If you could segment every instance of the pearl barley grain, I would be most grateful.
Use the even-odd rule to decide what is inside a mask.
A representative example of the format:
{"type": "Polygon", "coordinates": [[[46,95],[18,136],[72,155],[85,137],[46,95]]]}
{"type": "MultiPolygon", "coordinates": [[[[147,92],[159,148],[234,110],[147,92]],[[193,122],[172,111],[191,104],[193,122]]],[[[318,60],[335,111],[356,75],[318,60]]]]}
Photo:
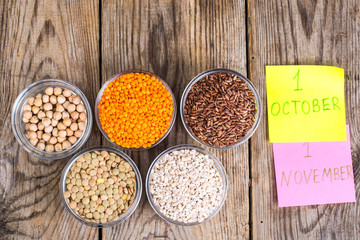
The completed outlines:
{"type": "Polygon", "coordinates": [[[150,180],[150,191],[154,204],[158,206],[161,212],[167,217],[173,220],[185,223],[203,222],[220,204],[223,191],[223,180],[213,161],[209,156],[194,150],[176,150],[163,156],[156,164],[151,171],[150,180]]]}

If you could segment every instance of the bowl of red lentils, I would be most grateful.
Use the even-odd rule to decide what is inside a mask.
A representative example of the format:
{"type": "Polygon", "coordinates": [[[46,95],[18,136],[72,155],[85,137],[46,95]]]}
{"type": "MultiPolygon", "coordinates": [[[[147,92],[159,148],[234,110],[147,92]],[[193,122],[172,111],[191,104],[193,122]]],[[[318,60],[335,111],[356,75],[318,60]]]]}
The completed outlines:
{"type": "Polygon", "coordinates": [[[110,227],[118,224],[129,218],[135,211],[140,201],[142,192],[142,184],[141,175],[136,165],[130,157],[120,150],[109,147],[99,146],[94,146],[81,151],[72,157],[64,168],[60,181],[60,193],[62,202],[68,212],[77,220],[86,225],[94,227],[110,227]]]}
{"type": "Polygon", "coordinates": [[[19,94],[13,105],[11,122],[13,131],[18,143],[28,152],[37,157],[50,160],[64,158],[73,154],[81,148],[85,143],[90,135],[92,127],[92,113],[91,108],[87,99],[83,92],[76,86],[64,80],[52,79],[44,79],[36,82],[30,85],[19,94]]]}
{"type": "Polygon", "coordinates": [[[148,149],[157,145],[169,134],[175,122],[176,114],[176,101],[173,92],[163,79],[152,73],[140,70],[129,70],[120,73],[110,78],[102,87],[97,96],[95,106],[95,115],[97,124],[100,130],[107,140],[125,149],[136,150],[148,149]]]}

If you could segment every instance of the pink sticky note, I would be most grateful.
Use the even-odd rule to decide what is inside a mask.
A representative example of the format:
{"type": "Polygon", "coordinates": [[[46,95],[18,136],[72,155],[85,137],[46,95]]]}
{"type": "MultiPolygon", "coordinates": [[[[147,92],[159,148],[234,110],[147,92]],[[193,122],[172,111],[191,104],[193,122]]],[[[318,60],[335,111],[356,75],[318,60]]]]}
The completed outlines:
{"type": "Polygon", "coordinates": [[[323,204],[350,202],[355,202],[355,190],[351,154],[349,128],[347,125],[347,141],[327,142],[293,143],[274,143],[273,147],[275,167],[278,198],[278,207],[323,204]]]}

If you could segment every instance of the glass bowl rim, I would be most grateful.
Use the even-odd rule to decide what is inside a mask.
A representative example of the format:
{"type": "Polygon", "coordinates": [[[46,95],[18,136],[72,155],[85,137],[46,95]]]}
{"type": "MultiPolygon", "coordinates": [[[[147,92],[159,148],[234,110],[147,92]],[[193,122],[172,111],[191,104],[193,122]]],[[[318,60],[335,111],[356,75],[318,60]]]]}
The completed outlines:
{"type": "Polygon", "coordinates": [[[255,132],[259,125],[262,114],[262,104],[260,96],[256,88],[252,82],[247,78],[241,74],[233,70],[228,69],[224,68],[216,68],[214,69],[210,69],[202,72],[194,77],[187,85],[183,92],[180,103],[180,115],[182,123],[185,129],[190,136],[197,142],[207,147],[214,149],[222,150],[229,149],[236,147],[242,144],[248,140],[255,132]],[[207,75],[214,73],[218,73],[223,72],[235,75],[245,82],[253,93],[255,98],[257,111],[256,116],[255,122],[247,134],[239,141],[234,143],[234,144],[223,147],[214,147],[216,146],[206,144],[202,142],[193,135],[185,121],[185,115],[184,111],[186,99],[193,85],[207,75]]]}
{"type": "Polygon", "coordinates": [[[120,150],[112,147],[106,146],[92,146],[81,151],[75,154],[67,163],[62,171],[61,177],[59,183],[60,191],[60,195],[61,201],[64,207],[67,211],[73,217],[81,223],[93,227],[102,228],[111,227],[119,224],[125,221],[134,213],[138,206],[140,202],[142,195],[142,179],[140,171],[135,163],[127,154],[120,150]],[[65,199],[63,195],[65,191],[66,186],[65,181],[67,173],[71,167],[76,161],[78,157],[86,153],[96,151],[101,151],[105,150],[111,153],[112,152],[118,155],[125,160],[131,165],[136,176],[136,181],[135,198],[133,202],[125,213],[121,215],[117,220],[106,223],[97,223],[88,221],[84,219],[73,211],[65,199]]]}
{"type": "Polygon", "coordinates": [[[177,105],[175,96],[169,85],[160,77],[157,75],[151,72],[145,70],[131,69],[130,70],[126,70],[114,75],[107,80],[102,86],[97,95],[94,108],[95,108],[95,117],[96,123],[100,131],[107,141],[111,143],[112,145],[122,149],[122,150],[139,151],[148,150],[154,147],[164,140],[169,134],[171,131],[175,123],[177,112],[177,105]],[[99,110],[98,106],[101,100],[101,98],[103,94],[103,92],[107,87],[109,83],[115,80],[119,77],[129,73],[140,73],[147,74],[151,76],[153,76],[159,80],[169,92],[171,96],[173,103],[173,111],[170,124],[167,130],[163,136],[157,140],[154,144],[149,147],[145,148],[142,147],[138,148],[127,148],[117,144],[116,143],[111,141],[106,132],[102,128],[99,116],[99,110]]]}
{"type": "MultiPolygon", "coordinates": [[[[91,133],[93,121],[92,109],[86,96],[81,89],[74,84],[68,81],[60,79],[51,78],[47,79],[42,79],[32,83],[24,88],[18,95],[14,102],[12,107],[11,120],[12,131],[16,139],[19,144],[24,150],[32,155],[41,159],[52,160],[62,159],[67,157],[73,154],[83,146],[87,141],[91,133]],[[75,144],[76,145],[67,150],[58,152],[54,152],[50,153],[43,151],[39,150],[35,147],[30,144],[27,144],[25,135],[17,125],[19,122],[22,123],[22,120],[17,117],[17,114],[22,111],[22,107],[26,104],[24,103],[21,107],[20,104],[31,90],[39,88],[47,84],[53,84],[52,88],[58,87],[57,84],[64,85],[79,96],[85,107],[87,115],[87,126],[82,135],[75,144]]],[[[62,88],[65,86],[61,86],[62,88]]]]}
{"type": "Polygon", "coordinates": [[[179,144],[166,149],[162,152],[154,159],[149,168],[147,172],[145,183],[146,196],[150,205],[155,212],[159,216],[167,222],[181,226],[193,226],[201,224],[213,218],[220,210],[224,204],[228,193],[229,187],[229,181],[227,177],[226,171],[220,160],[212,153],[204,148],[200,146],[189,144],[179,144]],[[209,156],[214,162],[214,164],[219,173],[222,178],[223,182],[223,191],[221,200],[219,205],[215,207],[213,211],[204,221],[200,222],[196,222],[186,223],[174,220],[167,217],[157,209],[156,205],[153,201],[151,197],[150,188],[150,182],[151,172],[154,167],[157,163],[163,157],[168,153],[170,153],[177,150],[195,150],[201,153],[209,156]]]}

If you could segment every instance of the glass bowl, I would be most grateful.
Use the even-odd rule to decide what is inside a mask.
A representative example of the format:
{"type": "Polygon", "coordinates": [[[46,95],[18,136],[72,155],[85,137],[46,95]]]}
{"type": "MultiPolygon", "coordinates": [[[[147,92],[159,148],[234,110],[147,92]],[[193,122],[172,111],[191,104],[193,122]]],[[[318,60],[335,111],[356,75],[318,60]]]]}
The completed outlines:
{"type": "Polygon", "coordinates": [[[100,90],[97,96],[95,104],[95,117],[97,125],[103,135],[108,141],[117,146],[127,150],[147,150],[154,147],[164,140],[170,132],[175,122],[177,109],[177,106],[175,97],[171,89],[163,79],[156,75],[147,71],[141,70],[127,70],[113,76],[108,80],[105,83],[100,90]],[[173,103],[173,112],[171,118],[170,124],[165,134],[152,145],[150,147],[144,148],[143,147],[137,148],[129,148],[123,147],[111,141],[107,134],[103,129],[100,120],[99,114],[99,110],[98,106],[101,100],[104,91],[107,87],[109,83],[113,81],[123,75],[127,74],[129,73],[140,73],[147,74],[151,76],[153,76],[161,82],[169,92],[171,96],[173,103]]]}
{"type": "Polygon", "coordinates": [[[29,153],[39,158],[51,160],[56,159],[64,158],[69,156],[80,149],[86,142],[90,135],[93,121],[91,108],[89,103],[85,95],[79,88],[72,84],[68,82],[63,80],[53,79],[46,79],[44,80],[40,80],[30,85],[21,92],[18,96],[13,105],[12,112],[12,116],[11,120],[13,132],[19,144],[29,153]],[[63,89],[67,88],[67,89],[71,90],[73,94],[80,96],[81,100],[85,107],[85,111],[87,115],[86,128],[83,133],[81,137],[68,149],[58,152],[48,152],[40,150],[33,146],[25,135],[25,123],[23,123],[22,118],[24,110],[23,109],[24,105],[27,104],[28,97],[35,97],[39,93],[44,93],[45,89],[49,87],[59,87],[63,89]]]}
{"type": "Polygon", "coordinates": [[[157,156],[150,166],[147,173],[145,186],[146,192],[147,197],[150,204],[153,209],[160,217],[168,222],[178,225],[183,226],[192,226],[200,224],[205,222],[209,220],[215,216],[219,211],[223,205],[226,199],[228,188],[228,182],[225,170],[223,166],[219,160],[212,153],[201,147],[193,145],[182,144],[171,147],[167,149],[157,156]],[[195,150],[203,154],[208,155],[214,162],[214,164],[218,171],[223,181],[223,189],[220,203],[207,218],[200,222],[196,222],[186,223],[174,220],[169,218],[162,213],[158,207],[153,201],[152,195],[150,191],[150,184],[151,172],[152,170],[159,160],[167,154],[179,150],[195,150]]]}
{"type": "Polygon", "coordinates": [[[124,221],[130,217],[136,209],[140,201],[142,193],[142,182],[141,175],[136,165],[132,159],[127,155],[123,152],[117,149],[109,147],[101,146],[94,146],[96,147],[91,147],[83,150],[79,152],[70,159],[66,166],[65,166],[60,179],[60,197],[62,202],[66,209],[75,219],[84,224],[93,227],[103,228],[107,227],[111,227],[116,225],[124,221]],[[119,216],[119,218],[113,221],[104,224],[100,223],[91,222],[84,219],[73,211],[64,197],[65,187],[65,182],[67,173],[70,169],[73,164],[78,158],[80,156],[86,153],[96,151],[101,151],[104,150],[110,153],[114,153],[122,158],[128,162],[132,167],[135,174],[136,181],[135,198],[133,202],[125,213],[119,216]]]}
{"type": "Polygon", "coordinates": [[[239,73],[235,71],[227,69],[213,69],[202,72],[198,75],[192,79],[186,87],[182,95],[180,105],[180,114],[182,122],[185,128],[188,133],[194,140],[203,145],[210,148],[217,149],[228,149],[233,148],[240,145],[249,139],[253,135],[257,128],[259,124],[261,118],[262,112],[262,107],[260,97],[255,87],[251,81],[239,73]],[[195,136],[192,133],[185,121],[185,115],[184,110],[185,106],[185,102],[190,91],[194,84],[203,78],[207,75],[214,73],[218,73],[223,72],[228,73],[232,75],[236,75],[238,77],[246,83],[253,93],[255,98],[257,112],[255,117],[255,121],[252,127],[246,135],[239,141],[233,144],[222,147],[217,147],[210,145],[204,143],[195,136]]]}

